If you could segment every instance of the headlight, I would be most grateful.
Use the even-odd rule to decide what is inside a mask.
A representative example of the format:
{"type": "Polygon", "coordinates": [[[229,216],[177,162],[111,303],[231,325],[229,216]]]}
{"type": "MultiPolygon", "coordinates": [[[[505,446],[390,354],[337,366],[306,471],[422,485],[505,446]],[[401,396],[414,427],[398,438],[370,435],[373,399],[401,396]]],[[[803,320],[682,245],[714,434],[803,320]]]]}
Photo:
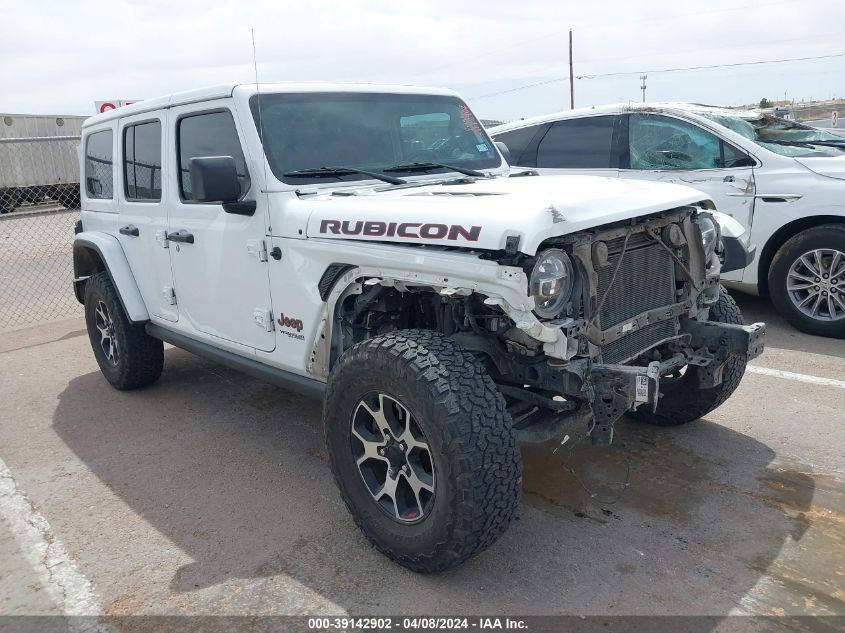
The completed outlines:
{"type": "Polygon", "coordinates": [[[699,215],[698,220],[699,227],[702,235],[706,261],[709,261],[715,253],[720,238],[718,225],[709,215],[699,215]]]}
{"type": "Polygon", "coordinates": [[[560,313],[566,303],[570,298],[573,286],[573,269],[571,261],[567,254],[559,249],[550,249],[541,253],[531,273],[529,287],[530,294],[535,300],[534,312],[539,316],[545,318],[554,318],[560,313]]]}

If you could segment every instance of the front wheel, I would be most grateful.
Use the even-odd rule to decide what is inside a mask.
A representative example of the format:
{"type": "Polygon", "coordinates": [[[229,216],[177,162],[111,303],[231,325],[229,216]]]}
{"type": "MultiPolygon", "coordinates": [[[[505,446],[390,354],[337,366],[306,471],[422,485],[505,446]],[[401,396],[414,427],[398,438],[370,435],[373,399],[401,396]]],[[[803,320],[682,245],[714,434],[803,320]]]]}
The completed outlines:
{"type": "MultiPolygon", "coordinates": [[[[646,404],[632,413],[632,418],[638,421],[661,426],[675,426],[691,422],[699,419],[725,402],[738,386],[745,371],[747,360],[744,356],[734,356],[727,361],[723,371],[723,381],[711,389],[699,387],[699,372],[706,372],[706,367],[687,365],[682,374],[661,378],[660,389],[662,395],[655,412],[646,404]]],[[[709,321],[740,325],[744,323],[740,310],[735,301],[724,288],[720,286],[718,300],[710,307],[709,321]]]]}
{"type": "Polygon", "coordinates": [[[777,252],[769,270],[768,285],[771,298],[778,311],[797,329],[814,335],[838,338],[845,338],[845,224],[829,224],[808,229],[790,238],[777,252]]]}
{"type": "Polygon", "coordinates": [[[507,529],[518,507],[521,489],[521,459],[503,398],[480,362],[471,354],[436,332],[407,329],[381,336],[357,344],[343,355],[329,377],[324,410],[325,435],[332,469],[342,497],[359,528],[378,550],[403,566],[418,572],[438,572],[457,565],[494,542],[507,529]]]}

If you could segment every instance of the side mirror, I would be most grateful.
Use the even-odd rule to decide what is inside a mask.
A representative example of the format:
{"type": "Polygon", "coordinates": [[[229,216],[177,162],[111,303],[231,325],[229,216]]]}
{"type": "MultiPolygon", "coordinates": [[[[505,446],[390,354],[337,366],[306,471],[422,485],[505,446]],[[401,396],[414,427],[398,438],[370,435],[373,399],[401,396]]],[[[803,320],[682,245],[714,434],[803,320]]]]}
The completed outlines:
{"type": "Polygon", "coordinates": [[[507,162],[510,163],[511,157],[509,149],[505,143],[501,141],[495,141],[495,144],[498,149],[507,162]]]}
{"type": "Polygon", "coordinates": [[[235,162],[231,156],[216,156],[212,157],[198,157],[190,159],[189,170],[191,185],[192,199],[199,202],[216,202],[221,203],[237,201],[240,196],[240,189],[235,162]]]}
{"type": "Polygon", "coordinates": [[[193,157],[189,163],[189,172],[191,183],[191,198],[197,202],[222,203],[224,211],[235,214],[244,215],[253,215],[256,208],[256,201],[239,201],[241,190],[235,160],[232,156],[193,157]]]}

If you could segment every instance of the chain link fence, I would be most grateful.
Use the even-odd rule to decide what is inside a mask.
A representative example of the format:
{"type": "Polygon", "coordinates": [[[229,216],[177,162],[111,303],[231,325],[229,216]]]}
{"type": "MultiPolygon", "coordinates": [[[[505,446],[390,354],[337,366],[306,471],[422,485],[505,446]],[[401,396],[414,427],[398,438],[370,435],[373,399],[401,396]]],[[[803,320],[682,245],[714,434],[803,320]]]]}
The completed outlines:
{"type": "Polygon", "coordinates": [[[80,218],[79,170],[77,148],[79,144],[82,117],[47,117],[0,115],[0,332],[50,321],[83,315],[72,291],[72,246],[75,222],[80,218]]]}

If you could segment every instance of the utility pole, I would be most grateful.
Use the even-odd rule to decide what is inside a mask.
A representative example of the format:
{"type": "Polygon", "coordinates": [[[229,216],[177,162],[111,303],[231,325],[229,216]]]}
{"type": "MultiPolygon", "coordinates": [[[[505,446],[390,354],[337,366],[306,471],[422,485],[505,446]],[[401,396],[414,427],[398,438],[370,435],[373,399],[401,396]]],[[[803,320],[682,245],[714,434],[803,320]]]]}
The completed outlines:
{"type": "Polygon", "coordinates": [[[646,76],[645,74],[640,76],[641,81],[641,85],[640,87],[642,91],[642,101],[645,102],[645,97],[646,87],[647,74],[646,76]]]}
{"type": "Polygon", "coordinates": [[[571,28],[569,31],[569,72],[570,94],[570,109],[574,109],[574,83],[573,60],[573,34],[571,28]]]}

